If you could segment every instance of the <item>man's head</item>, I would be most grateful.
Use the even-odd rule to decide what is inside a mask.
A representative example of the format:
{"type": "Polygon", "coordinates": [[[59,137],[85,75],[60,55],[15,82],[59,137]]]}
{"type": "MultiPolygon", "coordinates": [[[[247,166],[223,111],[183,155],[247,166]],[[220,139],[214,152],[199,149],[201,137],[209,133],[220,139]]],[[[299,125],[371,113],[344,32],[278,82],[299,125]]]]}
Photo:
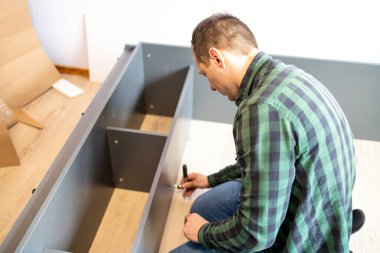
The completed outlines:
{"type": "Polygon", "coordinates": [[[258,47],[255,37],[246,24],[237,18],[229,14],[215,14],[200,22],[193,31],[191,43],[195,58],[200,63],[204,63],[207,67],[209,63],[209,49],[214,47],[215,48],[228,50],[238,54],[248,54],[252,49],[258,47]]]}
{"type": "Polygon", "coordinates": [[[197,25],[192,34],[192,46],[195,60],[199,73],[207,77],[212,91],[217,91],[226,96],[232,101],[236,99],[241,81],[250,63],[258,51],[256,41],[254,35],[244,23],[234,16],[227,14],[214,14],[197,25]]]}

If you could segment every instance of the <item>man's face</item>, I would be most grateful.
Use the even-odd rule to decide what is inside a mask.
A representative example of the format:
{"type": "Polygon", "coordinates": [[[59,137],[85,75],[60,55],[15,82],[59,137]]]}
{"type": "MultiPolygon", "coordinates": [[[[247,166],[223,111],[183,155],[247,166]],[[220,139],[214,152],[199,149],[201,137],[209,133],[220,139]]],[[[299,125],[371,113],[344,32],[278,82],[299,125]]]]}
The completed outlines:
{"type": "Polygon", "coordinates": [[[199,62],[195,56],[195,62],[197,66],[200,75],[204,75],[208,80],[210,85],[210,89],[213,91],[217,91],[224,96],[228,96],[229,100],[234,101],[236,98],[237,93],[233,90],[225,71],[217,64],[214,61],[210,60],[210,64],[207,66],[203,63],[199,62]]]}

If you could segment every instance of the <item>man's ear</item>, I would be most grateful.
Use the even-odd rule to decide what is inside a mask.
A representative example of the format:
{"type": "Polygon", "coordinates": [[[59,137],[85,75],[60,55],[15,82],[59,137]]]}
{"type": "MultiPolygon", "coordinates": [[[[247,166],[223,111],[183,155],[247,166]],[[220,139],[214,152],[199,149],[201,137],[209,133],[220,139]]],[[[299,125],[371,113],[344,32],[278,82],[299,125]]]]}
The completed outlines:
{"type": "Polygon", "coordinates": [[[225,67],[224,58],[221,52],[221,51],[216,48],[210,48],[209,51],[210,58],[210,62],[214,62],[215,64],[224,69],[225,67]]]}

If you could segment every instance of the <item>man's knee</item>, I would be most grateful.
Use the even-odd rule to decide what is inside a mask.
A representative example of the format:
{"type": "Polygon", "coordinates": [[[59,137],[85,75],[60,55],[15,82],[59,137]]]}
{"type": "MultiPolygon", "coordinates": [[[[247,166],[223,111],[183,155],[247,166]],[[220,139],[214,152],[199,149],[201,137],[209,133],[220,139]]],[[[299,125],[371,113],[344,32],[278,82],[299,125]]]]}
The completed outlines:
{"type": "Polygon", "coordinates": [[[241,183],[236,181],[229,181],[209,190],[198,197],[194,202],[190,210],[191,213],[197,213],[207,220],[209,221],[213,221],[225,219],[233,215],[237,211],[238,205],[240,201],[240,195],[241,183]]]}
{"type": "Polygon", "coordinates": [[[197,213],[204,217],[205,214],[205,208],[207,211],[207,203],[209,203],[209,201],[207,201],[206,195],[205,193],[196,198],[191,207],[190,212],[191,213],[197,213]]]}

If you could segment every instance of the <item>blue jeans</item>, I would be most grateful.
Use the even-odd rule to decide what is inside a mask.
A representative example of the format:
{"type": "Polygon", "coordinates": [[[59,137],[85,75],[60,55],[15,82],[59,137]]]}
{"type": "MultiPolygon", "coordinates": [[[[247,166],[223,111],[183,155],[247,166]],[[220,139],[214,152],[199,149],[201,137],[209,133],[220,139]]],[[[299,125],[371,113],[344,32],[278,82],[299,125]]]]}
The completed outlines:
{"type": "MultiPolygon", "coordinates": [[[[190,213],[197,213],[210,222],[227,219],[234,215],[237,211],[238,206],[240,202],[240,192],[242,184],[238,181],[229,181],[211,189],[198,197],[194,202],[190,210],[190,213]]],[[[199,244],[190,241],[171,251],[171,253],[200,253],[217,252],[217,251],[208,249],[199,244]]]]}

